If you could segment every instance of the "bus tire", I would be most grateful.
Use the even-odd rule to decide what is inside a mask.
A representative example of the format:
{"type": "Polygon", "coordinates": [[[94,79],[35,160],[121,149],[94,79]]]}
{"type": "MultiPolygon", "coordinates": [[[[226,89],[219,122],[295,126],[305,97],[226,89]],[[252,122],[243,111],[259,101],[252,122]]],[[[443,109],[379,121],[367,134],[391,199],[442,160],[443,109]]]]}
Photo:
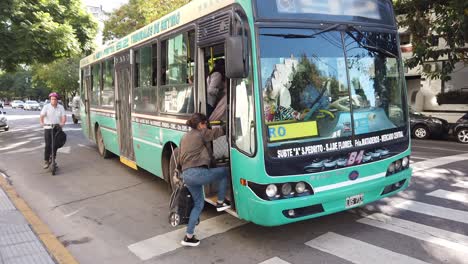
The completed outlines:
{"type": "Polygon", "coordinates": [[[111,152],[106,149],[105,146],[101,132],[101,130],[99,126],[96,129],[96,142],[98,147],[98,151],[101,157],[102,157],[105,159],[110,158],[111,156],[111,152]]]}
{"type": "Polygon", "coordinates": [[[182,172],[180,172],[176,174],[175,171],[176,167],[176,163],[175,160],[177,160],[179,155],[179,148],[174,148],[174,150],[172,153],[170,157],[169,166],[169,181],[171,190],[174,191],[178,185],[182,182],[181,173],[182,172]]]}

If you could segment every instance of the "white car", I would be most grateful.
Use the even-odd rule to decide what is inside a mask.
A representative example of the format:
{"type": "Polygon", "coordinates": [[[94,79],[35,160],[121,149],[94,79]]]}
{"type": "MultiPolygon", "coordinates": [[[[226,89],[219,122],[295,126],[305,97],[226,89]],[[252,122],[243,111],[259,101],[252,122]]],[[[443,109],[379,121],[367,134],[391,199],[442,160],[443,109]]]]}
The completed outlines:
{"type": "Polygon", "coordinates": [[[24,102],[20,100],[14,100],[13,102],[12,100],[11,106],[13,109],[18,108],[23,108],[24,106],[24,102]]]}
{"type": "Polygon", "coordinates": [[[7,131],[9,130],[9,127],[7,123],[7,119],[5,115],[6,113],[7,112],[0,111],[0,129],[4,129],[2,130],[7,131]]]}
{"type": "Polygon", "coordinates": [[[25,102],[24,106],[24,110],[40,110],[40,105],[37,101],[33,100],[29,100],[25,102]]]}

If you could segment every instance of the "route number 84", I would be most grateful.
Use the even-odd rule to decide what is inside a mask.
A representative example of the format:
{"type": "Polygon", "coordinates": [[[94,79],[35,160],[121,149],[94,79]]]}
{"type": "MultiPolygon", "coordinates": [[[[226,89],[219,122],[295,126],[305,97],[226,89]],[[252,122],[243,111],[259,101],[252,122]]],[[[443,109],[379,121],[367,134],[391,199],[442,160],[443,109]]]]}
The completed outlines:
{"type": "Polygon", "coordinates": [[[347,166],[350,166],[360,164],[362,162],[364,154],[364,150],[362,150],[358,152],[357,151],[350,153],[347,162],[347,166]]]}

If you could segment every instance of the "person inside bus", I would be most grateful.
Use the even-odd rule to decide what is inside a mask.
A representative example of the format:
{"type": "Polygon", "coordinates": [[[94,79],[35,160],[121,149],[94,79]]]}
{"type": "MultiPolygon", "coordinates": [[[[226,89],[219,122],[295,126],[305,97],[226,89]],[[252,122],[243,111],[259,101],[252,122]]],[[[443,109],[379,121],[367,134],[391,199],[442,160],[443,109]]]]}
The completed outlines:
{"type": "Polygon", "coordinates": [[[207,78],[207,116],[209,117],[214,110],[216,105],[223,96],[225,92],[225,84],[226,80],[225,75],[225,59],[217,59],[212,70],[207,78]]]}
{"type": "Polygon", "coordinates": [[[225,135],[225,127],[209,129],[207,117],[203,114],[199,113],[194,113],[186,124],[192,128],[182,139],[180,145],[179,163],[182,168],[182,177],[190,192],[194,201],[194,205],[191,211],[185,237],[180,243],[185,246],[198,246],[200,242],[194,235],[194,230],[204,206],[204,201],[203,186],[212,182],[218,181],[218,191],[216,208],[218,212],[223,211],[231,207],[228,203],[224,201],[227,185],[227,179],[229,172],[227,167],[211,167],[213,157],[210,142],[221,136],[225,135]]]}
{"type": "Polygon", "coordinates": [[[227,101],[228,87],[227,89],[228,83],[228,81],[225,77],[223,92],[222,90],[222,95],[221,99],[217,102],[216,106],[209,117],[209,121],[226,121],[227,119],[226,112],[227,114],[227,101]]]}
{"type": "Polygon", "coordinates": [[[55,134],[59,128],[53,126],[54,125],[64,126],[66,121],[66,116],[64,108],[62,105],[58,104],[59,95],[54,92],[49,94],[50,103],[45,105],[41,111],[40,116],[40,126],[48,126],[53,125],[49,128],[44,128],[44,137],[45,141],[44,156],[44,164],[43,168],[46,169],[50,166],[50,160],[51,154],[53,150],[56,158],[57,150],[58,149],[55,145],[52,151],[52,137],[54,131],[55,134]]]}

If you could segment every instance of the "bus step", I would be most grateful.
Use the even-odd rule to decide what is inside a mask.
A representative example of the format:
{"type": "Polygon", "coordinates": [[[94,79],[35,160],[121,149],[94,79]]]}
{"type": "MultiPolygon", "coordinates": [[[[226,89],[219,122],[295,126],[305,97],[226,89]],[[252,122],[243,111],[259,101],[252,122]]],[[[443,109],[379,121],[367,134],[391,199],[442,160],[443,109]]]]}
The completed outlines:
{"type": "MultiPolygon", "coordinates": [[[[217,196],[215,195],[209,197],[205,197],[205,201],[214,206],[216,206],[217,198],[217,196]]],[[[238,214],[237,213],[234,209],[230,208],[228,209],[227,209],[224,211],[232,215],[237,218],[239,218],[238,214]]],[[[226,199],[226,200],[230,201],[227,199],[226,199]]]]}

